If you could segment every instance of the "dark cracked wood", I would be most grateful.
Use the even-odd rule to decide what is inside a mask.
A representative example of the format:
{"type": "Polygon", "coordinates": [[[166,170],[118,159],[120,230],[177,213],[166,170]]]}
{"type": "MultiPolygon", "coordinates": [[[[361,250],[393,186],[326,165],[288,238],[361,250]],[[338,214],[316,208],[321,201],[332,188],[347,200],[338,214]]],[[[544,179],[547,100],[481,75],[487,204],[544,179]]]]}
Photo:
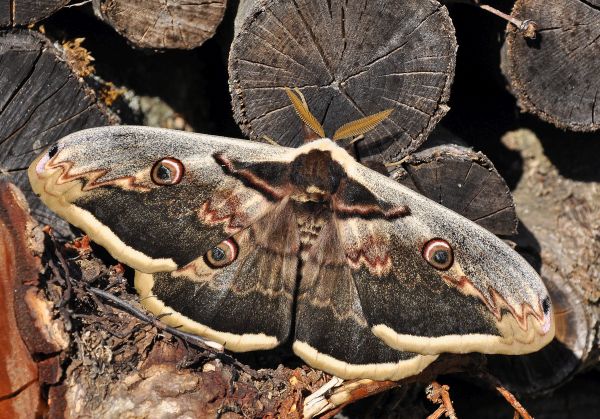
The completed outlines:
{"type": "Polygon", "coordinates": [[[349,2],[337,0],[242,1],[236,21],[236,33],[229,57],[229,80],[235,118],[244,133],[254,140],[266,135],[287,146],[296,146],[302,143],[302,125],[294,113],[283,87],[298,87],[304,94],[312,111],[321,122],[329,136],[344,123],[390,108],[394,109],[392,115],[356,145],[358,157],[364,161],[370,158],[388,161],[413,151],[421,144],[448,109],[446,105],[454,72],[456,45],[454,30],[446,9],[434,0],[408,0],[394,5],[382,0],[349,2]]]}
{"type": "Polygon", "coordinates": [[[195,1],[173,0],[93,0],[95,13],[138,48],[167,49],[191,49],[199,46],[212,37],[224,16],[227,0],[199,0],[195,1]]]}
{"type": "Polygon", "coordinates": [[[64,61],[62,52],[41,34],[23,29],[0,33],[0,177],[7,177],[23,190],[28,199],[33,216],[42,223],[52,225],[60,235],[69,234],[68,225],[48,210],[31,191],[26,172],[30,163],[45,147],[72,132],[91,127],[106,125],[117,122],[116,117],[109,114],[105,107],[98,102],[95,94],[74,72],[68,63],[64,61]]]}
{"type": "Polygon", "coordinates": [[[5,28],[17,26],[25,26],[39,21],[49,16],[67,4],[71,0],[2,0],[0,3],[0,28],[5,28]]]}
{"type": "Polygon", "coordinates": [[[502,64],[503,72],[507,78],[522,110],[533,113],[543,119],[561,128],[579,131],[592,131],[600,129],[600,81],[597,58],[600,54],[600,2],[596,0],[558,0],[551,2],[540,0],[518,0],[515,5],[512,14],[522,19],[533,19],[538,25],[537,37],[533,40],[526,39],[509,23],[507,30],[507,36],[502,64]]]}
{"type": "Polygon", "coordinates": [[[475,152],[465,147],[454,145],[438,145],[413,154],[406,158],[397,166],[390,167],[392,177],[406,186],[466,217],[498,235],[512,235],[516,233],[517,219],[512,196],[505,181],[494,167],[492,163],[484,154],[475,152]]]}

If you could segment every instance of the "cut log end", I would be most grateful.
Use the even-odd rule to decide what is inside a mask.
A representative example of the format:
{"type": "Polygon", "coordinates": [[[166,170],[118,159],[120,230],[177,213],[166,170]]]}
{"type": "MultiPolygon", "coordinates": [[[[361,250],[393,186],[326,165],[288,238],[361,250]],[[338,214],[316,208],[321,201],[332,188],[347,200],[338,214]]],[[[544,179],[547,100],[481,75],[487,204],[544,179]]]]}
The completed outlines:
{"type": "Polygon", "coordinates": [[[96,15],[106,22],[127,39],[134,45],[140,48],[163,49],[190,49],[198,47],[213,36],[224,15],[227,0],[221,0],[189,2],[179,0],[166,2],[158,0],[93,0],[94,8],[96,15]]]}
{"type": "Polygon", "coordinates": [[[32,192],[27,177],[27,169],[30,162],[46,147],[69,133],[86,128],[111,124],[119,121],[97,99],[95,94],[78,76],[70,65],[64,61],[62,52],[40,33],[26,30],[15,30],[0,34],[0,59],[2,63],[2,77],[5,81],[0,92],[0,177],[6,177],[22,189],[27,197],[33,214],[40,222],[52,225],[60,235],[69,235],[70,231],[67,224],[50,212],[32,192]]]}
{"type": "Polygon", "coordinates": [[[67,4],[70,0],[13,0],[9,1],[3,1],[0,7],[0,28],[8,28],[18,26],[24,26],[32,24],[41,20],[49,16],[67,4]]]}
{"type": "Polygon", "coordinates": [[[376,159],[388,161],[413,151],[426,139],[429,133],[446,112],[450,86],[454,73],[456,46],[453,27],[445,7],[434,1],[403,1],[401,7],[390,7],[385,1],[349,2],[335,0],[328,2],[313,0],[300,3],[292,0],[273,2],[253,1],[252,6],[244,3],[236,22],[236,33],[229,57],[230,86],[235,117],[243,132],[252,139],[268,136],[285,146],[299,146],[302,142],[302,124],[295,117],[284,87],[298,87],[303,93],[311,110],[324,127],[327,137],[348,122],[392,107],[392,115],[356,145],[356,155],[361,160],[376,159]]]}
{"type": "Polygon", "coordinates": [[[398,165],[390,166],[392,177],[404,185],[460,214],[496,234],[507,236],[516,234],[517,218],[511,193],[506,183],[486,156],[461,146],[453,145],[438,145],[411,155],[398,165]]]}
{"type": "Polygon", "coordinates": [[[514,6],[512,15],[524,19],[531,19],[538,23],[535,39],[526,39],[518,29],[509,23],[502,59],[502,69],[522,110],[532,113],[558,127],[575,131],[595,131],[600,129],[600,79],[597,75],[597,65],[595,61],[600,54],[600,43],[598,39],[600,32],[600,7],[592,1],[560,0],[549,3],[543,0],[518,0],[514,6]]]}

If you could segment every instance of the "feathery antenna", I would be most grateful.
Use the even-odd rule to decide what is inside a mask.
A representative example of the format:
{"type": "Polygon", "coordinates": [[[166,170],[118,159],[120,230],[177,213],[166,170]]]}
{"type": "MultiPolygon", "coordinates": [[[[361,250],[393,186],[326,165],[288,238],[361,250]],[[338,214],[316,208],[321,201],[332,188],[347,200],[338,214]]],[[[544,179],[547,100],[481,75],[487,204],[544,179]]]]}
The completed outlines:
{"type": "Polygon", "coordinates": [[[372,115],[367,116],[345,124],[336,130],[332,139],[338,141],[362,135],[373,129],[384,120],[392,113],[393,109],[388,109],[372,115]]]}
{"type": "Polygon", "coordinates": [[[324,129],[316,118],[312,114],[309,109],[306,101],[301,91],[297,88],[294,89],[296,93],[288,88],[284,88],[289,98],[293,105],[296,112],[300,118],[304,123],[308,127],[321,138],[325,137],[324,129]]]}

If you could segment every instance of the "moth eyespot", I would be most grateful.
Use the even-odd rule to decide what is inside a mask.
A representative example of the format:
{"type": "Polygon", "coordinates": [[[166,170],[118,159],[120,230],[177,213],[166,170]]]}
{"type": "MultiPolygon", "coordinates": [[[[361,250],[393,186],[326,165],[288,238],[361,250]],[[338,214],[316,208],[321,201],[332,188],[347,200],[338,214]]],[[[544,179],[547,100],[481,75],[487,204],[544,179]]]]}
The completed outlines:
{"type": "Polygon", "coordinates": [[[57,154],[58,150],[58,146],[57,144],[53,144],[48,150],[48,155],[51,159],[52,158],[57,154]]]}
{"type": "Polygon", "coordinates": [[[422,253],[423,258],[432,266],[436,269],[441,270],[447,270],[453,265],[453,251],[450,245],[443,239],[436,238],[431,240],[425,244],[422,253]]]}
{"type": "Polygon", "coordinates": [[[154,183],[161,186],[176,185],[181,181],[184,173],[184,167],[182,162],[174,158],[163,158],[155,163],[151,171],[151,178],[154,183]]]}
{"type": "Polygon", "coordinates": [[[547,297],[542,301],[542,307],[544,315],[548,315],[549,311],[550,311],[551,305],[550,299],[551,298],[547,297]]]}
{"type": "Polygon", "coordinates": [[[226,266],[230,264],[237,259],[238,251],[238,247],[233,239],[229,238],[230,239],[225,240],[218,245],[209,250],[205,255],[205,262],[212,268],[221,268],[226,266]]]}

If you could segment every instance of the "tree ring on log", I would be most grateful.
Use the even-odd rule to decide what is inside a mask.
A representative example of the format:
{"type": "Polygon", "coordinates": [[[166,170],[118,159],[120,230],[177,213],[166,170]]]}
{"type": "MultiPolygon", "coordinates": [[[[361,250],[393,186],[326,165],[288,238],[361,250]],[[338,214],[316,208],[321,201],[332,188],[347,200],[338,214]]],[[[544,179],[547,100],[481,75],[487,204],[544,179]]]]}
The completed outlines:
{"type": "Polygon", "coordinates": [[[5,28],[17,26],[24,26],[32,24],[41,20],[49,16],[67,4],[71,0],[38,0],[34,1],[28,0],[12,0],[10,1],[3,1],[0,7],[0,28],[5,28]]]}
{"type": "Polygon", "coordinates": [[[532,113],[544,120],[564,129],[579,131],[592,131],[600,129],[600,82],[596,60],[600,53],[600,1],[564,0],[549,3],[543,0],[518,0],[514,6],[512,15],[520,18],[533,19],[538,25],[537,35],[535,40],[526,40],[514,25],[508,23],[507,34],[502,61],[502,69],[522,110],[532,113]]]}
{"type": "Polygon", "coordinates": [[[498,235],[515,235],[517,226],[517,218],[514,203],[508,186],[491,162],[484,154],[475,152],[465,147],[454,145],[438,145],[410,155],[400,164],[392,169],[390,175],[400,183],[462,215],[498,235]]]}
{"type": "Polygon", "coordinates": [[[387,161],[407,155],[421,145],[448,109],[447,102],[454,73],[457,46],[453,27],[446,8],[434,0],[407,0],[394,7],[382,0],[351,2],[336,0],[325,2],[318,0],[294,0],[276,1],[255,1],[253,8],[241,3],[234,38],[229,58],[229,81],[235,118],[244,133],[254,140],[266,135],[285,146],[297,146],[303,142],[302,124],[295,116],[283,87],[298,87],[306,98],[310,109],[323,125],[328,136],[345,123],[390,108],[394,109],[392,115],[357,143],[355,153],[360,160],[376,159],[387,161]]]}
{"type": "Polygon", "coordinates": [[[41,223],[52,225],[59,236],[67,236],[71,234],[67,223],[49,210],[32,192],[27,176],[27,169],[32,160],[47,146],[68,134],[82,129],[118,123],[118,118],[99,102],[93,90],[82,81],[64,59],[62,51],[53,46],[51,42],[40,33],[26,30],[14,30],[0,33],[0,54],[2,87],[0,91],[0,177],[6,177],[23,191],[29,203],[32,215],[41,223]]]}
{"type": "Polygon", "coordinates": [[[93,4],[96,15],[113,27],[116,31],[126,38],[134,45],[140,48],[163,49],[192,49],[198,47],[213,36],[224,16],[227,0],[217,0],[193,2],[178,0],[94,0],[93,4]]]}

